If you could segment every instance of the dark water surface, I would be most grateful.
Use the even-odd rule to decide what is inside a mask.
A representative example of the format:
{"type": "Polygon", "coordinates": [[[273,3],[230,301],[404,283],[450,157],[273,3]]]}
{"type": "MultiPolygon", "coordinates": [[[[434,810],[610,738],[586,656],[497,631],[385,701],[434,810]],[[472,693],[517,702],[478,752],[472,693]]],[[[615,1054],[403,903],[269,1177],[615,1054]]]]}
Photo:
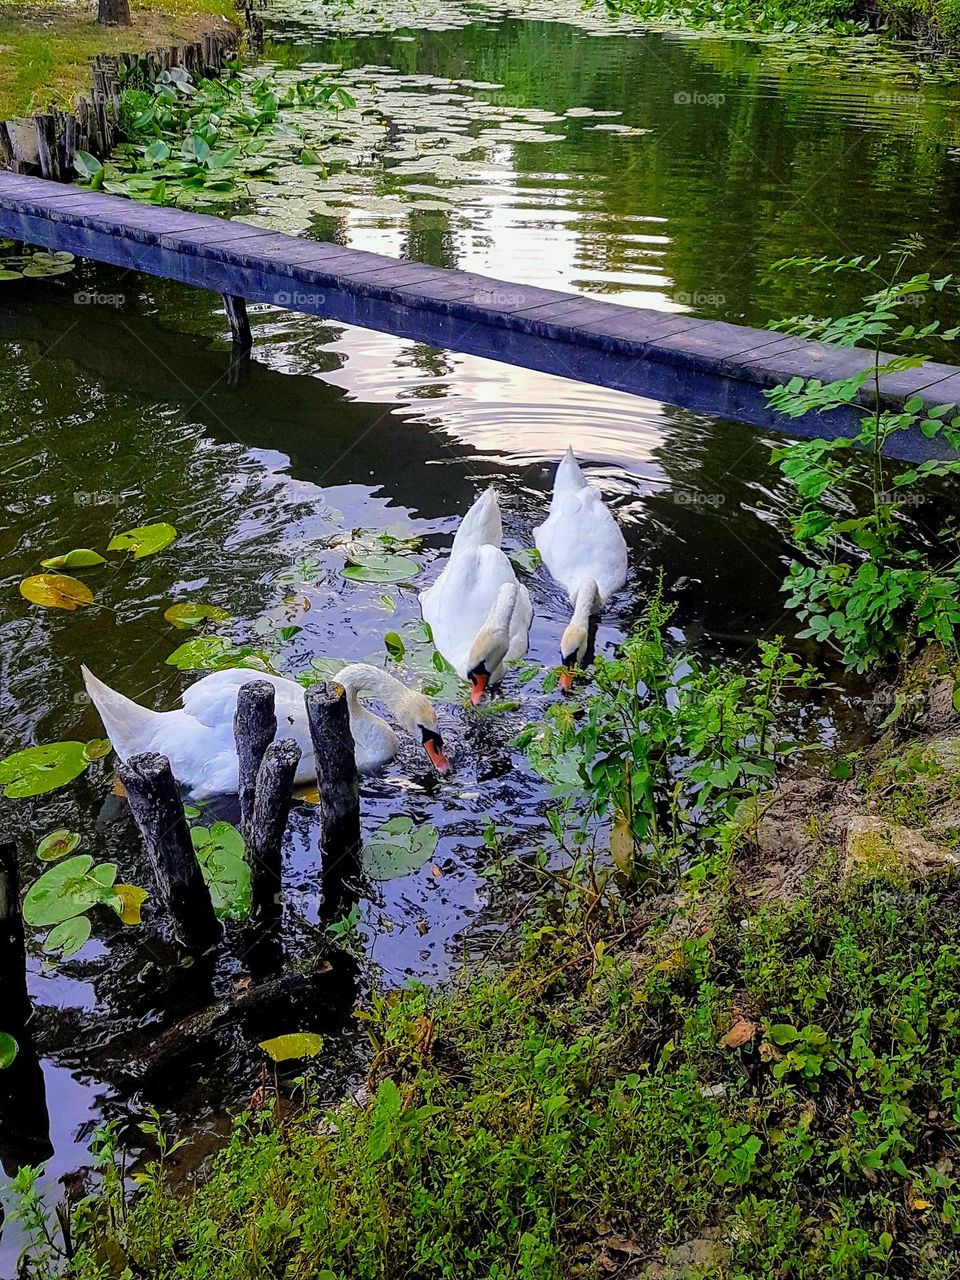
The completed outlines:
{"type": "MultiPolygon", "coordinates": [[[[303,628],[279,649],[278,666],[295,676],[317,656],[385,661],[383,635],[419,617],[415,593],[343,580],[344,551],[329,543],[356,528],[423,537],[424,583],[435,575],[460,516],[489,482],[500,489],[509,548],[529,547],[559,455],[571,443],[616,512],[631,548],[631,576],[600,627],[599,647],[609,650],[628,629],[661,570],[684,637],[708,655],[748,662],[759,638],[787,629],[778,589],[786,556],[784,498],[764,440],[746,426],[263,307],[255,309],[255,357],[243,378],[228,377],[227,325],[217,297],[87,264],[71,277],[0,286],[0,486],[3,496],[0,756],[35,742],[100,736],[99,720],[83,697],[79,663],[141,702],[168,709],[188,679],[164,661],[186,637],[162,619],[171,600],[200,599],[229,609],[234,640],[258,644],[288,623],[303,628]],[[162,555],[87,578],[106,607],[66,613],[29,606],[16,590],[42,557],[77,546],[103,548],[114,532],[159,519],[176,525],[179,541],[162,555]]],[[[787,254],[875,253],[909,231],[923,231],[938,272],[957,266],[958,172],[955,149],[957,87],[943,72],[897,56],[793,62],[785,51],[738,40],[599,33],[602,20],[536,21],[434,5],[413,28],[348,37],[363,16],[281,7],[270,20],[271,58],[296,76],[300,65],[342,66],[362,111],[375,100],[381,115],[373,143],[359,124],[319,204],[315,187],[264,189],[248,217],[352,245],[633,303],[757,324],[791,312],[841,312],[857,300],[850,276],[769,275],[770,263],[787,254]],[[474,150],[455,141],[478,136],[477,102],[505,109],[496,134],[474,150]],[[444,130],[453,148],[414,137],[444,130]],[[622,115],[565,115],[570,107],[622,115]]],[[[47,967],[32,940],[31,977],[40,1064],[22,1106],[22,1135],[0,1134],[4,1167],[47,1155],[44,1107],[49,1114],[48,1184],[85,1162],[96,1118],[154,1102],[197,1137],[222,1131],[224,1114],[256,1086],[262,1058],[249,1036],[227,1037],[212,1060],[187,1063],[159,1084],[128,1076],[170,1018],[227,991],[252,965],[239,929],[213,968],[178,966],[149,913],[140,931],[98,917],[93,940],[72,960],[47,967]]],[[[546,704],[540,685],[508,682],[503,695],[520,706],[483,718],[452,704],[440,708],[455,770],[439,782],[412,747],[362,791],[366,829],[399,814],[440,828],[438,853],[420,872],[372,888],[358,908],[364,947],[385,983],[441,979],[490,949],[515,912],[523,877],[494,878],[482,828],[492,816],[511,850],[530,851],[542,838],[546,789],[508,743],[546,704]]],[[[150,883],[122,803],[111,795],[109,759],[64,790],[35,801],[1,801],[3,829],[24,839],[26,883],[41,869],[29,850],[56,825],[82,833],[81,851],[119,863],[121,882],[150,883]]],[[[317,812],[304,805],[293,817],[284,943],[293,958],[317,949],[317,812]]],[[[328,1040],[321,1067],[334,1097],[362,1059],[361,1036],[334,1008],[315,1015],[328,1040]]],[[[551,664],[568,612],[562,594],[543,572],[530,581],[536,609],[530,656],[551,664]]],[[[2,1270],[12,1272],[16,1232],[7,1227],[2,1270]]],[[[332,1003],[348,1008],[354,994],[346,978],[332,1003]]]]}

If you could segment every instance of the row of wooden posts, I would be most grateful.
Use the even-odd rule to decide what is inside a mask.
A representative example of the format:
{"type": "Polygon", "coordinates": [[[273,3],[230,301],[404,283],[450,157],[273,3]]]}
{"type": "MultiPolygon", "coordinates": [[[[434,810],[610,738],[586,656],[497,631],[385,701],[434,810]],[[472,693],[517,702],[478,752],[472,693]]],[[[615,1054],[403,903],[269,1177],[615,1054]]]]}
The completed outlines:
{"type": "Polygon", "coordinates": [[[180,66],[192,76],[215,76],[238,51],[243,37],[249,50],[260,52],[263,46],[263,22],[250,4],[237,4],[243,15],[244,27],[231,24],[205,34],[200,41],[157,49],[144,53],[98,54],[92,63],[90,95],[79,98],[74,109],[66,112],[54,110],[23,119],[0,121],[0,165],[17,173],[37,173],[48,179],[67,182],[75,179],[74,157],[81,149],[104,161],[122,138],[121,97],[124,85],[152,86],[164,72],[180,66]]]}
{"type": "MultiPolygon", "coordinates": [[[[240,830],[251,866],[253,913],[260,920],[278,914],[282,898],[281,850],[302,750],[292,738],[277,739],[274,686],[268,681],[252,680],[239,689],[234,727],[239,769],[240,830]]],[[[145,843],[159,895],[177,940],[190,951],[205,951],[216,944],[222,932],[194,851],[179,788],[166,757],[148,752],[131,758],[117,769],[134,819],[145,843]]],[[[305,691],[306,710],[315,758],[322,825],[319,860],[324,868],[339,868],[342,876],[356,869],[360,844],[359,782],[346,696],[342,686],[321,684],[305,691]]]]}

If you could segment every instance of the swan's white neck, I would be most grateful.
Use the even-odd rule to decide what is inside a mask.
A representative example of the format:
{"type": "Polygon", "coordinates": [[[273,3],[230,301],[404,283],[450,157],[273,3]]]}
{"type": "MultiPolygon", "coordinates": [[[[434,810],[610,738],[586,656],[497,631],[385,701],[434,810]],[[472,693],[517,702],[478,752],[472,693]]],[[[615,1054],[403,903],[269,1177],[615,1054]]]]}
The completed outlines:
{"type": "Polygon", "coordinates": [[[599,591],[596,581],[590,577],[582,581],[573,596],[574,609],[571,622],[586,626],[593,615],[600,613],[601,603],[599,591]]]}

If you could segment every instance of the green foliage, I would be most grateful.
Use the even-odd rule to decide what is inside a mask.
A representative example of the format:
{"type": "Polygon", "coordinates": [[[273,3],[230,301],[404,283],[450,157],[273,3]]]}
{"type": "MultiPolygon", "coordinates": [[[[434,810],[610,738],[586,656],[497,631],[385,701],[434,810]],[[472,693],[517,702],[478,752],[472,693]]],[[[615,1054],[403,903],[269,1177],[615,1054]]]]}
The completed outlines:
{"type": "Polygon", "coordinates": [[[798,497],[793,536],[806,561],[793,561],[784,585],[789,605],[807,625],[800,635],[836,647],[846,668],[863,672],[895,653],[904,657],[916,640],[937,639],[954,655],[960,615],[960,536],[952,520],[919,546],[903,514],[922,500],[923,486],[960,473],[960,460],[934,458],[912,468],[896,467],[883,454],[893,436],[909,431],[960,449],[960,417],[950,403],[928,409],[919,397],[908,398],[900,412],[886,411],[880,397],[879,377],[922,366],[925,358],[916,354],[886,355],[884,349],[907,350],[933,337],[952,343],[960,328],[943,328],[937,320],[921,325],[905,321],[904,310],[946,290],[950,276],[934,279],[927,272],[906,277],[903,270],[918,246],[914,241],[896,250],[890,279],[881,281],[881,259],[789,259],[775,265],[809,267],[812,271],[857,272],[882,283],[865,297],[862,311],[838,318],[795,317],[773,327],[845,346],[867,344],[873,355],[859,372],[832,384],[797,378],[767,394],[773,408],[794,418],[864,402],[870,405],[855,436],[801,441],[774,449],[773,457],[798,497]]]}
{"type": "MultiPolygon", "coordinates": [[[[590,694],[582,717],[569,701],[550,707],[543,722],[528,727],[518,738],[536,769],[576,803],[587,794],[586,820],[609,817],[628,832],[647,869],[690,858],[718,835],[740,800],[773,782],[778,765],[794,748],[780,739],[775,722],[776,709],[785,689],[808,686],[814,678],[777,641],[761,643],[759,670],[748,674],[701,668],[692,655],[668,639],[670,610],[658,592],[647,602],[636,629],[615,659],[596,658],[594,675],[597,691],[590,694]]],[[[565,822],[555,810],[550,824],[561,839],[565,822]]]]}
{"type": "Polygon", "coordinates": [[[250,868],[246,860],[246,848],[242,837],[237,829],[227,822],[217,820],[209,827],[197,826],[191,827],[191,839],[216,913],[219,917],[232,920],[243,920],[249,916],[252,908],[252,885],[250,868]]]}
{"type": "Polygon", "coordinates": [[[859,31],[860,9],[850,0],[605,0],[607,9],[614,14],[624,12],[651,22],[666,22],[694,29],[714,27],[722,29],[770,32],[781,31],[788,36],[799,30],[828,30],[851,34],[859,31]]]}
{"type": "Polygon", "coordinates": [[[644,905],[603,900],[567,919],[553,907],[526,929],[515,968],[440,997],[416,987],[375,1001],[364,1015],[375,1058],[371,1101],[325,1114],[308,1102],[301,1116],[273,1110],[238,1116],[230,1143],[201,1182],[186,1192],[167,1187],[162,1161],[139,1174],[139,1199],[128,1205],[122,1178],[104,1169],[104,1189],[74,1220],[75,1280],[92,1280],[106,1256],[122,1257],[133,1274],[238,1280],[257,1275],[395,1280],[556,1280],[578,1274],[584,1257],[622,1266],[636,1247],[654,1261],[680,1240],[713,1237],[709,1275],[844,1280],[895,1275],[905,1280],[946,1280],[953,1266],[960,1188],[949,1153],[960,1117],[960,913],[956,888],[944,882],[903,902],[881,889],[843,896],[826,881],[793,906],[754,911],[726,891],[705,919],[700,899],[653,926],[644,905]],[[732,1050],[721,1042],[747,1008],[751,1035],[732,1050]]]}

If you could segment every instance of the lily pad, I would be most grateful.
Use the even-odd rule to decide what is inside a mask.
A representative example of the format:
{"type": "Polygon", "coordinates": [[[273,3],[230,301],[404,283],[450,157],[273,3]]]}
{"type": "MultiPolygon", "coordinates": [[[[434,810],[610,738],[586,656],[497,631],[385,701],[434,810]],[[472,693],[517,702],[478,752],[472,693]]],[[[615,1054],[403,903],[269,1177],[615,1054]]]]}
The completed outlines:
{"type": "Polygon", "coordinates": [[[380,554],[373,553],[349,559],[340,571],[341,575],[348,580],[368,583],[397,583],[405,581],[421,572],[422,566],[416,561],[409,557],[386,553],[380,554]]]}
{"type": "Polygon", "coordinates": [[[259,1047],[265,1051],[275,1063],[317,1056],[322,1050],[324,1041],[320,1035],[308,1032],[298,1032],[283,1035],[260,1042],[259,1047]]]}
{"type": "Polygon", "coordinates": [[[44,861],[56,861],[72,852],[79,844],[81,840],[80,834],[66,829],[58,829],[51,832],[40,841],[36,850],[37,857],[44,861]]]}
{"type": "Polygon", "coordinates": [[[113,884],[116,877],[116,866],[106,863],[95,866],[91,855],[76,855],[52,866],[29,888],[23,903],[23,919],[34,928],[55,925],[85,912],[94,905],[109,902],[114,895],[113,884]]]}
{"type": "Polygon", "coordinates": [[[135,560],[157,553],[172,544],[177,536],[176,528],[166,523],[158,523],[132,529],[114,536],[108,546],[109,551],[132,551],[135,560]]]}
{"type": "Polygon", "coordinates": [[[128,926],[141,925],[141,909],[144,902],[148,899],[149,895],[147,891],[135,885],[121,884],[113,885],[115,898],[109,903],[117,913],[122,923],[128,926]]]}
{"type": "Polygon", "coordinates": [[[205,621],[227,621],[231,615],[225,610],[217,606],[198,602],[186,602],[172,605],[165,610],[164,618],[178,629],[189,630],[199,625],[205,621]]]}
{"type": "Polygon", "coordinates": [[[434,855],[439,837],[438,829],[431,823],[415,825],[413,819],[404,816],[390,819],[376,830],[364,846],[362,854],[363,871],[371,880],[386,881],[418,871],[434,855]]]}
{"type": "Polygon", "coordinates": [[[43,950],[47,953],[60,952],[63,958],[67,958],[80,950],[90,938],[92,931],[91,922],[85,914],[79,914],[63,921],[52,929],[44,941],[43,950]]]}
{"type": "Polygon", "coordinates": [[[507,553],[511,562],[524,573],[534,573],[542,563],[541,553],[535,548],[527,548],[507,553]]]}
{"type": "Polygon", "coordinates": [[[9,1068],[15,1060],[19,1051],[19,1047],[17,1041],[9,1033],[0,1033],[0,1071],[9,1068]]]}
{"type": "Polygon", "coordinates": [[[249,916],[252,908],[252,887],[250,870],[245,858],[245,846],[239,831],[227,822],[215,822],[208,828],[199,826],[191,829],[191,836],[200,866],[210,893],[215,912],[220,919],[243,920],[249,916]]]}
{"type": "Polygon", "coordinates": [[[106,563],[105,558],[97,552],[88,548],[77,548],[63,554],[47,558],[41,561],[42,568],[51,569],[59,569],[64,568],[71,569],[91,567],[106,563]]]}
{"type": "Polygon", "coordinates": [[[21,581],[19,588],[22,596],[29,601],[42,606],[62,609],[70,611],[93,602],[92,592],[85,584],[70,576],[58,574],[42,574],[32,576],[21,581]]]}
{"type": "Polygon", "coordinates": [[[84,744],[84,753],[87,759],[91,761],[103,758],[110,753],[112,749],[112,745],[109,739],[102,738],[100,739],[93,739],[84,744]]]}
{"type": "Polygon", "coordinates": [[[13,754],[0,761],[0,787],[7,798],[14,799],[35,796],[54,790],[70,782],[84,771],[89,763],[83,742],[65,741],[32,747],[13,754]]]}

